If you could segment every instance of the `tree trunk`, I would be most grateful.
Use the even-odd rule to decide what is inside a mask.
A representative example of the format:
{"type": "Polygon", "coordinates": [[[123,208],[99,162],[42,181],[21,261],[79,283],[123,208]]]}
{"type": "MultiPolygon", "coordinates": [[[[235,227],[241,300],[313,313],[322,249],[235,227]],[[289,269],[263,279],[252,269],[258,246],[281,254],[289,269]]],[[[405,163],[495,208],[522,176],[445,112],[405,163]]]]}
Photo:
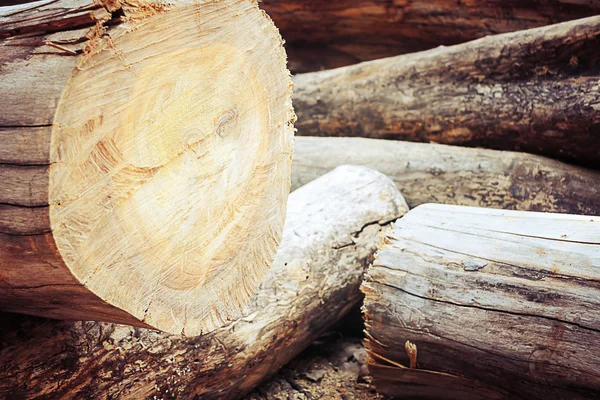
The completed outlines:
{"type": "Polygon", "coordinates": [[[142,329],[103,323],[55,321],[21,317],[1,323],[0,340],[0,396],[20,394],[29,398],[103,398],[136,399],[162,397],[173,398],[232,399],[239,398],[290,360],[358,303],[361,298],[359,287],[364,271],[380,241],[381,225],[402,215],[407,211],[406,203],[388,177],[364,167],[343,166],[290,194],[286,224],[281,245],[268,276],[243,313],[243,317],[212,333],[194,338],[188,338],[142,329]]]}
{"type": "Polygon", "coordinates": [[[428,49],[441,45],[452,45],[489,35],[527,29],[595,15],[600,12],[600,3],[595,0],[509,0],[501,1],[479,0],[464,1],[434,0],[368,0],[331,0],[326,2],[315,0],[263,0],[261,5],[271,16],[282,32],[290,58],[290,68],[295,72],[304,72],[338,67],[358,62],[428,49]]]}
{"type": "Polygon", "coordinates": [[[342,164],[350,162],[378,170],[392,179],[411,207],[430,202],[460,205],[523,210],[595,215],[600,215],[600,172],[570,165],[543,157],[522,153],[430,144],[399,142],[359,138],[338,138],[296,137],[292,167],[292,191],[342,164]]]}
{"type": "Polygon", "coordinates": [[[367,336],[366,344],[375,384],[384,394],[433,399],[470,399],[495,398],[518,399],[573,399],[598,398],[600,391],[600,217],[520,212],[427,204],[416,208],[396,223],[395,228],[382,247],[361,288],[366,295],[364,306],[367,336]],[[409,357],[415,367],[407,368],[409,357]]]}
{"type": "Polygon", "coordinates": [[[461,45],[364,63],[334,70],[295,76],[294,106],[300,122],[296,125],[300,134],[315,136],[358,136],[486,147],[509,150],[520,150],[584,164],[593,167],[600,166],[600,16],[531,30],[488,37],[461,45]]]}
{"type": "Polygon", "coordinates": [[[161,5],[154,2],[87,2],[62,0],[3,8],[0,12],[0,86],[3,96],[0,121],[0,309],[53,318],[99,320],[154,327],[168,332],[194,335],[214,329],[238,315],[268,271],[282,233],[288,191],[294,115],[291,106],[291,86],[280,35],[254,1],[228,0],[198,4],[161,5]]]}

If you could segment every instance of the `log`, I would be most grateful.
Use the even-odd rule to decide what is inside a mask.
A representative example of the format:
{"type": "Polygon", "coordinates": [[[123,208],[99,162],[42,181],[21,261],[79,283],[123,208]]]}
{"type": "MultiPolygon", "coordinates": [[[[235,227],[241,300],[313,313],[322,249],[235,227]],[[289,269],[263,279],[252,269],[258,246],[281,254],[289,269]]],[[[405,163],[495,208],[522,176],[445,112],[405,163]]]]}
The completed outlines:
{"type": "Polygon", "coordinates": [[[378,390],[391,396],[434,399],[585,399],[600,397],[600,217],[485,209],[457,206],[427,204],[418,207],[399,220],[381,248],[361,287],[366,296],[363,308],[367,335],[366,345],[371,372],[378,390]],[[410,357],[413,367],[407,367],[410,357]]]}
{"type": "Polygon", "coordinates": [[[350,138],[296,137],[294,147],[294,157],[292,165],[292,191],[342,164],[349,162],[378,170],[393,180],[411,208],[428,202],[480,207],[595,215],[600,215],[600,172],[570,165],[543,157],[524,153],[468,148],[453,146],[360,138],[350,138]]]}
{"type": "Polygon", "coordinates": [[[290,69],[295,72],[305,72],[338,67],[359,62],[429,49],[441,45],[453,45],[489,35],[533,28],[600,14],[600,3],[596,0],[528,0],[524,1],[510,0],[501,1],[473,0],[460,2],[445,0],[370,0],[366,1],[350,0],[331,0],[326,2],[315,0],[263,0],[261,5],[275,21],[285,39],[290,61],[290,69]]]}
{"type": "Polygon", "coordinates": [[[464,44],[364,63],[334,70],[297,75],[295,79],[294,105],[299,121],[296,125],[299,134],[310,136],[354,136],[485,147],[504,150],[516,150],[544,155],[600,169],[600,51],[600,16],[535,29],[488,37],[464,44]]]}
{"type": "Polygon", "coordinates": [[[0,123],[0,310],[64,319],[98,320],[153,327],[168,332],[191,336],[212,330],[239,315],[269,269],[282,233],[289,183],[294,114],[291,105],[291,85],[280,34],[254,1],[230,0],[200,3],[176,3],[57,0],[3,8],[0,12],[0,87],[3,94],[0,123]]]}
{"type": "Polygon", "coordinates": [[[241,318],[207,335],[189,338],[144,329],[97,322],[72,322],[45,320],[24,316],[13,318],[4,313],[0,331],[0,397],[18,394],[28,398],[117,398],[121,399],[166,398],[237,399],[275,372],[358,304],[362,297],[359,288],[363,273],[380,241],[381,226],[407,212],[406,203],[390,179],[375,171],[363,167],[343,166],[290,194],[283,239],[272,267],[258,292],[247,306],[241,318]]]}

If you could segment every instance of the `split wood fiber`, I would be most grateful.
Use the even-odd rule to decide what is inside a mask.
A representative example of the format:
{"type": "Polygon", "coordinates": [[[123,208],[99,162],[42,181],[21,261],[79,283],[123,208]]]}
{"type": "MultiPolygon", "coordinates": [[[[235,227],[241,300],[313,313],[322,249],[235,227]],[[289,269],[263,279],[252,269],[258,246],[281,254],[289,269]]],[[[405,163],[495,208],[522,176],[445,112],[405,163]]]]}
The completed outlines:
{"type": "Polygon", "coordinates": [[[359,288],[363,274],[381,240],[381,230],[387,228],[386,223],[403,215],[408,209],[404,200],[389,178],[375,171],[363,167],[343,166],[290,194],[283,238],[272,267],[258,292],[244,310],[242,317],[207,335],[189,338],[144,329],[97,322],[73,322],[46,320],[25,316],[0,315],[0,397],[19,395],[33,399],[39,398],[142,399],[167,398],[238,399],[293,358],[358,304],[362,297],[359,288]]]}
{"type": "Polygon", "coordinates": [[[600,236],[600,217],[500,210],[444,205],[427,204],[415,208],[397,222],[381,248],[361,287],[365,295],[364,310],[368,364],[377,389],[385,395],[425,399],[589,399],[600,397],[600,236]],[[407,341],[416,346],[416,368],[408,368],[407,341]]]}
{"type": "Polygon", "coordinates": [[[253,0],[223,0],[211,2],[87,1],[43,1],[0,9],[0,85],[3,95],[0,122],[0,310],[64,319],[99,320],[154,327],[172,333],[195,335],[215,329],[239,315],[267,272],[282,234],[289,185],[294,116],[291,104],[291,85],[281,38],[275,26],[253,0]]]}

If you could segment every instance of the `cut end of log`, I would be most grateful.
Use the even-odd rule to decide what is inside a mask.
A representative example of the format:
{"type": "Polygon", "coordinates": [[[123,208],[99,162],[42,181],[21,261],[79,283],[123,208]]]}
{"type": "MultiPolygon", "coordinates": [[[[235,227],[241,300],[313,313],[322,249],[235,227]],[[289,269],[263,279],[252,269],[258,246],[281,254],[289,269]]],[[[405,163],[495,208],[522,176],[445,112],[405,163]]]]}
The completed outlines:
{"type": "Polygon", "coordinates": [[[50,148],[49,197],[50,227],[60,256],[75,278],[102,300],[125,311],[141,323],[171,333],[194,335],[213,330],[236,317],[254,292],[272,263],[282,232],[289,189],[294,115],[291,105],[291,83],[280,35],[270,20],[253,2],[231,0],[174,7],[142,20],[119,25],[88,48],[64,88],[54,118],[50,148]]]}

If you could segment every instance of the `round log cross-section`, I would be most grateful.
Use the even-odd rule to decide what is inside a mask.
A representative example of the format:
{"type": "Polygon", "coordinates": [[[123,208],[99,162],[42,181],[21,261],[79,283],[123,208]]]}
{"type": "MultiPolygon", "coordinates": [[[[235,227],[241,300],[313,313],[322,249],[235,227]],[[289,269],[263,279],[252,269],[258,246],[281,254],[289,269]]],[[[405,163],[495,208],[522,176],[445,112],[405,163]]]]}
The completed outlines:
{"type": "Polygon", "coordinates": [[[254,1],[225,0],[198,4],[176,3],[167,7],[148,2],[127,4],[91,2],[73,7],[66,1],[11,7],[0,16],[2,93],[10,93],[0,114],[0,137],[7,144],[0,154],[0,309],[63,319],[89,319],[152,327],[171,333],[195,335],[215,329],[236,316],[255,291],[272,262],[281,235],[289,186],[294,114],[291,105],[291,85],[280,34],[254,1]]]}

